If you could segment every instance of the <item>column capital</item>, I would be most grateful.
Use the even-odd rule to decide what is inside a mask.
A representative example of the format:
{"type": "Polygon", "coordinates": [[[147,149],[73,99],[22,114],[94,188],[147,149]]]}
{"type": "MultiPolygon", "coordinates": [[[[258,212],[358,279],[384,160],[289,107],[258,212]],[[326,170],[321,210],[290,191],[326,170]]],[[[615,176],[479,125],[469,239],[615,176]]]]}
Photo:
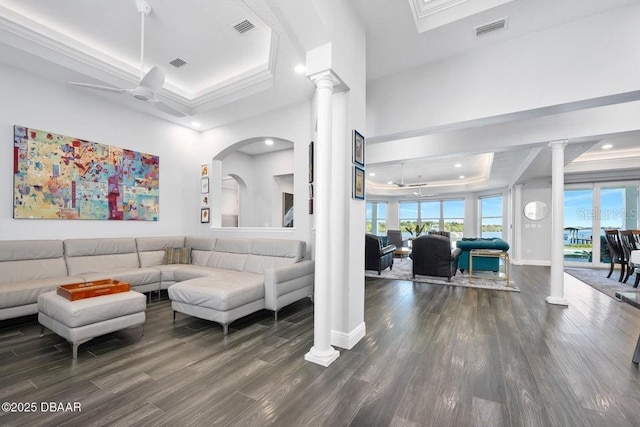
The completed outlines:
{"type": "Polygon", "coordinates": [[[548,145],[552,150],[560,149],[564,149],[568,143],[568,140],[564,139],[566,140],[558,140],[549,142],[548,145]]]}
{"type": "Polygon", "coordinates": [[[346,86],[342,80],[332,69],[328,69],[308,76],[309,79],[315,84],[317,88],[328,88],[334,91],[334,88],[339,89],[346,86]]]}

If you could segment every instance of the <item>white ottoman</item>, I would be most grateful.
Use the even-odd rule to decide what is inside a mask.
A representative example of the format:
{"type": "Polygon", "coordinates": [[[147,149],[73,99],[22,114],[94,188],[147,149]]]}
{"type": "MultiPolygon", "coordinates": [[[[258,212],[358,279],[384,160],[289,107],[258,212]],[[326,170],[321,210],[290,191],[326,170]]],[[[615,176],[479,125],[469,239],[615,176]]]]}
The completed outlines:
{"type": "Polygon", "coordinates": [[[95,337],[133,326],[143,325],[145,321],[146,298],[143,294],[133,291],[126,292],[83,299],[75,301],[70,301],[53,291],[42,294],[38,297],[38,320],[42,327],[42,333],[46,327],[67,340],[73,345],[73,359],[77,358],[77,351],[79,345],[90,340],[95,337]]]}

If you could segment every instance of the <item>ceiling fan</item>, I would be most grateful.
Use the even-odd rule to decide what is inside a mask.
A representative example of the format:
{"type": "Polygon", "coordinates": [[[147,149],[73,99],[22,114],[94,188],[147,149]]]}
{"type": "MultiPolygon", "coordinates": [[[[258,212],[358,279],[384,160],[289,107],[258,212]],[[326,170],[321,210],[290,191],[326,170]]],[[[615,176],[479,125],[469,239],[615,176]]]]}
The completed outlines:
{"type": "Polygon", "coordinates": [[[164,112],[177,117],[183,117],[187,115],[172,107],[156,98],[156,94],[162,89],[165,79],[165,73],[157,66],[153,66],[145,75],[144,70],[144,30],[145,18],[151,12],[151,8],[149,4],[146,0],[135,0],[136,6],[141,18],[141,36],[140,59],[141,66],[140,75],[141,75],[139,84],[135,88],[129,89],[125,89],[85,83],[69,82],[73,85],[102,91],[120,93],[129,95],[140,101],[152,104],[158,109],[164,112]]]}
{"type": "Polygon", "coordinates": [[[421,175],[418,175],[418,181],[419,182],[410,184],[404,182],[404,163],[402,163],[401,166],[402,167],[401,172],[401,178],[400,182],[398,182],[392,181],[392,184],[397,186],[397,187],[401,188],[410,187],[408,188],[422,187],[427,185],[427,183],[421,181],[421,175]]]}

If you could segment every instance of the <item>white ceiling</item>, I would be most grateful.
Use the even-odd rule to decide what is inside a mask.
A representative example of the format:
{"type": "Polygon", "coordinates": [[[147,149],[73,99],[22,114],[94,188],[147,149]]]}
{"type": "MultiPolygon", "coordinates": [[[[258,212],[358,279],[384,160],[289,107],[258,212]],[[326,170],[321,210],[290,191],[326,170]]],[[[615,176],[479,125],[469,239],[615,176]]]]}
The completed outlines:
{"type": "MultiPolygon", "coordinates": [[[[295,64],[304,63],[304,52],[288,37],[276,15],[265,3],[257,0],[188,0],[149,0],[152,10],[145,20],[145,72],[156,64],[166,73],[166,82],[157,97],[188,116],[177,119],[150,106],[117,94],[97,92],[82,88],[73,88],[191,128],[193,120],[201,123],[199,129],[204,130],[309,99],[314,87],[305,77],[294,72],[295,64]],[[242,35],[232,27],[247,18],[256,27],[242,35]],[[177,69],[168,63],[178,57],[186,61],[187,65],[177,69]]],[[[74,0],[0,0],[0,61],[61,83],[73,81],[118,87],[127,89],[135,87],[140,79],[140,17],[134,0],[109,1],[105,0],[80,1],[74,0]]]]}
{"type": "Polygon", "coordinates": [[[412,12],[411,3],[422,0],[350,0],[365,24],[367,33],[367,80],[373,80],[430,63],[474,49],[478,49],[529,33],[545,29],[581,18],[636,2],[637,0],[516,0],[458,20],[423,33],[419,33],[412,12]],[[508,26],[505,30],[492,33],[476,38],[474,28],[504,17],[508,17],[508,26]]]}
{"type": "MultiPolygon", "coordinates": [[[[153,10],[146,20],[145,69],[158,64],[166,73],[166,83],[158,98],[188,114],[183,118],[172,117],[136,100],[109,93],[94,94],[126,107],[194,128],[192,121],[201,122],[201,131],[310,99],[314,87],[306,77],[293,71],[294,66],[304,62],[304,49],[294,30],[302,23],[318,25],[304,18],[303,6],[280,0],[149,0],[153,10]],[[232,28],[245,18],[257,27],[242,36],[232,28]],[[167,64],[178,56],[189,64],[178,69],[167,64]]],[[[632,3],[639,0],[474,0],[473,5],[480,4],[490,9],[471,14],[452,6],[473,3],[469,0],[349,0],[364,23],[367,33],[367,77],[370,81],[514,38],[632,3]],[[507,28],[481,37],[475,37],[475,27],[506,16],[508,20],[507,28]],[[430,15],[429,7],[443,8],[448,15],[436,24],[420,21],[430,15]]],[[[139,60],[140,17],[132,0],[0,0],[0,61],[57,82],[79,81],[127,88],[134,87],[140,79],[139,60]]],[[[428,181],[424,191],[477,191],[504,186],[526,177],[543,177],[549,174],[548,151],[539,146],[492,153],[479,153],[459,157],[414,159],[406,153],[404,182],[428,181]],[[455,163],[462,163],[461,173],[454,167],[455,163]]],[[[367,177],[368,194],[412,194],[415,189],[391,189],[386,182],[401,180],[398,163],[367,164],[367,173],[374,172],[376,177],[367,177]]],[[[597,145],[582,157],[583,167],[609,167],[621,156],[639,159],[637,136],[629,135],[616,141],[619,147],[609,150],[607,166],[597,145]]],[[[270,149],[258,141],[242,150],[251,155],[283,149],[279,140],[270,149]]],[[[592,140],[568,149],[568,157],[572,160],[600,140],[592,140]]],[[[578,159],[566,169],[581,171],[578,159]]]]}

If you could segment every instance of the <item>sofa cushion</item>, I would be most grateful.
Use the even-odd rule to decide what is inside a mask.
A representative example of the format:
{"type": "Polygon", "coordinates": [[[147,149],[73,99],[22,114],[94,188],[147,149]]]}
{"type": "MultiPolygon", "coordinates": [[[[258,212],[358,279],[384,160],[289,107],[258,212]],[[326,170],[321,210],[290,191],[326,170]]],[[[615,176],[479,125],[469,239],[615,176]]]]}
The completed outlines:
{"type": "Polygon", "coordinates": [[[176,281],[183,281],[202,277],[213,276],[221,273],[219,272],[230,271],[228,270],[224,270],[208,267],[204,267],[191,265],[174,271],[173,276],[176,281]]]}
{"type": "Polygon", "coordinates": [[[139,268],[139,263],[135,239],[131,238],[106,238],[104,239],[69,239],[64,241],[65,256],[69,275],[73,276],[91,273],[110,272],[116,270],[139,268]]]}
{"type": "Polygon", "coordinates": [[[142,267],[147,267],[161,265],[165,254],[164,248],[181,248],[185,247],[185,236],[171,236],[169,237],[141,237],[135,238],[136,242],[140,265],[142,267]]]}
{"type": "Polygon", "coordinates": [[[215,276],[203,277],[189,280],[172,285],[168,290],[170,300],[221,311],[227,311],[264,298],[264,291],[263,276],[246,272],[222,271],[215,276]]]}
{"type": "Polygon", "coordinates": [[[164,283],[168,282],[171,283],[176,281],[175,272],[181,269],[195,267],[191,265],[185,264],[170,264],[166,265],[162,265],[154,266],[153,268],[161,272],[161,281],[164,283]]]}
{"type": "Polygon", "coordinates": [[[216,240],[215,238],[211,238],[195,236],[187,236],[185,240],[185,246],[192,247],[191,254],[191,263],[195,265],[201,266],[205,266],[215,246],[216,240]]]}
{"type": "Polygon", "coordinates": [[[161,275],[160,270],[152,267],[148,268],[122,269],[96,273],[87,273],[79,275],[87,282],[105,279],[115,279],[129,283],[133,287],[151,284],[160,283],[161,279],[161,275]]]}
{"type": "Polygon", "coordinates": [[[37,280],[41,279],[67,276],[67,268],[63,256],[63,244],[61,240],[35,240],[31,241],[0,241],[0,284],[37,280]]]}
{"type": "Polygon", "coordinates": [[[191,264],[191,247],[184,247],[182,248],[164,248],[164,256],[161,264],[167,265],[172,264],[191,264]]]}
{"type": "Polygon", "coordinates": [[[211,253],[206,265],[208,267],[239,271],[243,271],[245,263],[250,252],[252,241],[249,239],[217,239],[214,250],[211,253]]]}
{"type": "Polygon", "coordinates": [[[43,294],[38,298],[38,311],[69,327],[79,327],[145,311],[146,307],[146,296],[137,292],[132,291],[71,301],[51,292],[43,294]]]}
{"type": "Polygon", "coordinates": [[[85,281],[80,277],[65,277],[50,278],[26,281],[21,281],[4,284],[0,286],[0,309],[12,307],[16,307],[36,303],[39,295],[48,292],[55,290],[58,285],[63,285],[77,283],[82,283],[85,281]]]}

